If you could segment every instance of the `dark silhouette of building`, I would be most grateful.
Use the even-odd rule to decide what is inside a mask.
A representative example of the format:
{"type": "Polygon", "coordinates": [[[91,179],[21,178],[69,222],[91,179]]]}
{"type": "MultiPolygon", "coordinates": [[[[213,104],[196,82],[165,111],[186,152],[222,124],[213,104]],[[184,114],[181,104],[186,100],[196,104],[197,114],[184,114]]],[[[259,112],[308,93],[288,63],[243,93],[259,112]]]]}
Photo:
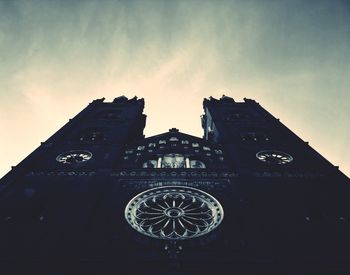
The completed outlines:
{"type": "Polygon", "coordinates": [[[143,134],[146,118],[143,112],[144,100],[122,96],[107,104],[103,99],[95,100],[6,175],[0,183],[0,268],[4,273],[31,274],[31,272],[47,274],[210,274],[350,274],[350,180],[335,167],[257,103],[249,98],[239,103],[225,96],[218,100],[213,98],[205,99],[203,105],[205,114],[201,118],[204,134],[203,138],[192,136],[173,128],[166,133],[146,138],[143,134]]]}

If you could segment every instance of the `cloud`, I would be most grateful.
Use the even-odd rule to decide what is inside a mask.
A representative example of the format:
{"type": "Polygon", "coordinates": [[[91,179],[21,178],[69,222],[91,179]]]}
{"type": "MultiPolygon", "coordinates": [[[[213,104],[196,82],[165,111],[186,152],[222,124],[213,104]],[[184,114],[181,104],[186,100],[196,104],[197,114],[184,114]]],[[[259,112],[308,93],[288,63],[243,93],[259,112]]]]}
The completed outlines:
{"type": "Polygon", "coordinates": [[[219,97],[224,93],[239,100],[245,97],[254,98],[315,147],[319,151],[349,174],[350,154],[348,143],[350,132],[347,123],[350,112],[348,88],[350,67],[348,51],[350,42],[349,10],[345,1],[192,1],[0,1],[0,50],[3,54],[0,58],[0,127],[7,130],[7,135],[0,136],[0,143],[6,155],[0,156],[0,173],[21,159],[95,98],[106,97],[110,100],[122,94],[146,98],[146,112],[148,116],[146,134],[152,135],[176,126],[183,131],[200,136],[201,132],[199,117],[202,112],[202,101],[204,97],[213,96],[219,97]],[[25,131],[27,140],[13,143],[14,137],[22,136],[25,131]]]}

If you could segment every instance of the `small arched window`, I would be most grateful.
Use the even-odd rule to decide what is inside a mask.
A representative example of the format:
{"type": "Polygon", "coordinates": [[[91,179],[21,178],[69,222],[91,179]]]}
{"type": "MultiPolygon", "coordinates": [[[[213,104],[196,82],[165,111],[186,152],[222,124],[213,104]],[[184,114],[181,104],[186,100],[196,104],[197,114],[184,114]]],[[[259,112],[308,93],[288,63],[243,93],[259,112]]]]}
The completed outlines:
{"type": "Polygon", "coordinates": [[[201,161],[197,160],[190,160],[190,168],[206,168],[205,164],[201,161]]]}
{"type": "Polygon", "coordinates": [[[181,154],[177,154],[173,153],[174,154],[166,154],[162,156],[159,156],[158,159],[153,158],[151,159],[146,160],[142,162],[142,168],[192,168],[196,169],[201,168],[206,168],[206,167],[205,163],[199,160],[194,159],[190,159],[190,157],[185,157],[185,156],[181,154]]]}
{"type": "Polygon", "coordinates": [[[179,154],[167,154],[163,156],[161,163],[161,168],[185,168],[185,158],[183,155],[179,154]]]}
{"type": "Polygon", "coordinates": [[[142,168],[157,168],[157,160],[148,160],[144,162],[143,161],[142,168]]]}

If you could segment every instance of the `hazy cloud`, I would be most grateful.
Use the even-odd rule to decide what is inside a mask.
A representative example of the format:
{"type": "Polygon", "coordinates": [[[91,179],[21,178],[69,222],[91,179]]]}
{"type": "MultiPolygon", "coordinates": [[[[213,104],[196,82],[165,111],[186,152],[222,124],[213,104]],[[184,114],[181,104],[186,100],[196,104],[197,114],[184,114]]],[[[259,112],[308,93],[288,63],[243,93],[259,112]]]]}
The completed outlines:
{"type": "Polygon", "coordinates": [[[254,98],[303,138],[307,140],[328,159],[350,175],[349,141],[350,133],[348,122],[350,111],[349,89],[350,85],[350,18],[348,1],[222,1],[189,1],[12,1],[2,0],[0,5],[0,120],[1,136],[0,175],[22,159],[91,101],[95,98],[106,97],[110,100],[119,95],[144,97],[146,101],[146,112],[148,116],[146,134],[152,135],[176,126],[185,132],[201,136],[199,116],[202,112],[202,99],[211,95],[219,97],[224,93],[240,100],[244,97],[254,98]]]}

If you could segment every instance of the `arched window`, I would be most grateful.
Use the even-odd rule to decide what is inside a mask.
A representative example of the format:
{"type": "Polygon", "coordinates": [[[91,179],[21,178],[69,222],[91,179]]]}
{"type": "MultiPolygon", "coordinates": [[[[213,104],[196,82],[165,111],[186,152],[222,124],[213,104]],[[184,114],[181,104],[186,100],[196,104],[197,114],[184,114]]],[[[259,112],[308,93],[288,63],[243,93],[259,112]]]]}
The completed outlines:
{"type": "Polygon", "coordinates": [[[206,168],[206,165],[202,161],[194,159],[190,159],[190,157],[185,157],[185,156],[181,154],[177,154],[173,153],[174,154],[166,154],[162,156],[159,156],[157,160],[154,158],[146,160],[142,162],[142,168],[192,168],[196,169],[201,168],[206,168]]]}
{"type": "Polygon", "coordinates": [[[163,156],[161,163],[161,168],[185,168],[185,158],[183,155],[179,154],[167,154],[163,156]]]}
{"type": "Polygon", "coordinates": [[[205,164],[201,161],[197,160],[190,160],[190,168],[206,168],[205,164]]]}
{"type": "Polygon", "coordinates": [[[142,168],[157,168],[157,160],[148,160],[144,162],[143,161],[142,168]]]}

